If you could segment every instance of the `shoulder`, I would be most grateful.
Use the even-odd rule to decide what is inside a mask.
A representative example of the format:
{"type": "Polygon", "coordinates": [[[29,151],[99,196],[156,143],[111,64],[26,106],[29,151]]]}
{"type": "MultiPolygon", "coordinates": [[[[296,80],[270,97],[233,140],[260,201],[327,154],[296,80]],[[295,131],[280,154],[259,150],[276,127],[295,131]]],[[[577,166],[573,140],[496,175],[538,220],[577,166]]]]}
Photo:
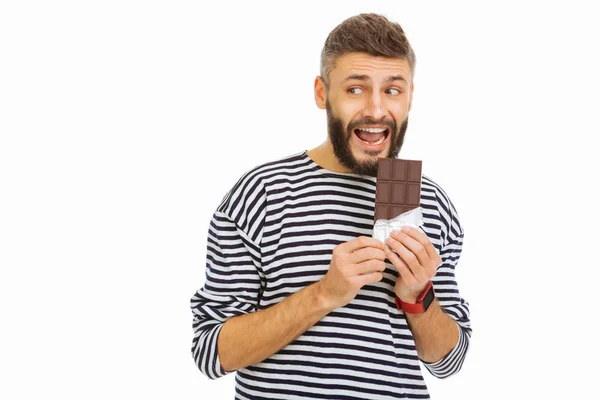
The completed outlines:
{"type": "Polygon", "coordinates": [[[275,177],[282,176],[293,176],[303,169],[310,169],[310,160],[306,155],[304,151],[263,163],[251,169],[241,176],[233,187],[225,196],[218,207],[218,211],[228,214],[241,203],[248,204],[248,201],[254,199],[265,192],[265,185],[275,177]]]}
{"type": "Polygon", "coordinates": [[[450,198],[446,192],[441,186],[429,176],[422,174],[422,190],[428,192],[433,196],[435,196],[436,201],[442,209],[444,209],[448,213],[450,213],[453,207],[453,205],[450,198]]]}
{"type": "Polygon", "coordinates": [[[444,242],[459,240],[463,235],[463,230],[459,218],[457,210],[449,195],[442,187],[442,186],[430,177],[423,174],[422,177],[422,188],[423,196],[430,199],[436,209],[442,224],[443,235],[445,238],[444,242]]]}

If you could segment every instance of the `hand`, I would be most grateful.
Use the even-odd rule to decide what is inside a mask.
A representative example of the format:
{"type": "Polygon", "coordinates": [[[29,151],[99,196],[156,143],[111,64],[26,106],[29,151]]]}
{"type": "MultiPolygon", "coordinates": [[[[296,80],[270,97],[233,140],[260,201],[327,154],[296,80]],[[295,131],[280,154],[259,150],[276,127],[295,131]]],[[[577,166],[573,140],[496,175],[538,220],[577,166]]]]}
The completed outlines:
{"type": "Polygon", "coordinates": [[[403,302],[415,304],[418,296],[423,290],[428,282],[436,273],[438,268],[442,261],[428,237],[422,232],[415,228],[404,226],[401,231],[393,231],[387,242],[385,253],[389,261],[395,266],[399,273],[399,277],[395,285],[395,293],[403,302]]]}
{"type": "Polygon", "coordinates": [[[363,236],[338,245],[333,251],[329,270],[319,283],[323,293],[327,299],[331,310],[345,305],[355,298],[358,292],[364,285],[379,281],[383,278],[382,271],[386,269],[384,246],[379,240],[363,236]]]}

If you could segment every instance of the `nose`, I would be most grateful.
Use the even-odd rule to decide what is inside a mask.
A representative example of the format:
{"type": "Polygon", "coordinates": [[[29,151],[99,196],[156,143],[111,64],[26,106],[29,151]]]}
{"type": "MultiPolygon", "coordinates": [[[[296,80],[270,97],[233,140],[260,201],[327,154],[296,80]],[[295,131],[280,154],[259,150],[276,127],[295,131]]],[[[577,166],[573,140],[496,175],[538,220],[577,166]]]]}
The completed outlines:
{"type": "Polygon", "coordinates": [[[364,108],[362,117],[369,117],[375,120],[381,120],[385,115],[385,110],[383,100],[381,94],[377,92],[373,92],[369,97],[367,103],[364,108]]]}

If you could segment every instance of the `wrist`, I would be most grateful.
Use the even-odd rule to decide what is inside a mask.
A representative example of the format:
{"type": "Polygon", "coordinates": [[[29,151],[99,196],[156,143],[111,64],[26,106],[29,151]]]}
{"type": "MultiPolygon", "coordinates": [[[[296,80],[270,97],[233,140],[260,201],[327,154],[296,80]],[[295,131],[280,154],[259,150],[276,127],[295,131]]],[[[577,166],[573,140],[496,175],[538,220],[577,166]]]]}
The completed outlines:
{"type": "Polygon", "coordinates": [[[329,312],[333,310],[338,307],[333,302],[331,297],[325,289],[321,281],[318,281],[308,287],[312,292],[311,297],[314,301],[316,306],[319,310],[323,310],[329,312]]]}
{"type": "Polygon", "coordinates": [[[425,286],[413,302],[410,302],[403,300],[396,295],[396,304],[398,309],[403,311],[406,313],[414,314],[423,313],[427,311],[429,307],[435,299],[435,293],[432,282],[428,281],[425,286]]]}
{"type": "Polygon", "coordinates": [[[395,293],[399,300],[405,303],[413,304],[417,303],[418,298],[428,284],[426,281],[424,284],[408,289],[396,291],[395,293]]]}

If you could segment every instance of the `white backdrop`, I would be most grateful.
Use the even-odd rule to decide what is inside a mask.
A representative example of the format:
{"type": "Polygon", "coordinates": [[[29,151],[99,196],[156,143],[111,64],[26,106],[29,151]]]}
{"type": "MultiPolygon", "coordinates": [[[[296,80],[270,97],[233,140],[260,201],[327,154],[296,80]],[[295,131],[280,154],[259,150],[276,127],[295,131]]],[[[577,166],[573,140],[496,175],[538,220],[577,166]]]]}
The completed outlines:
{"type": "Polygon", "coordinates": [[[0,2],[0,353],[1,399],[233,399],[234,375],[211,382],[197,371],[189,351],[192,336],[189,297],[203,284],[206,238],[210,216],[224,195],[244,172],[259,164],[318,146],[326,137],[324,112],[314,106],[312,84],[318,72],[320,50],[328,32],[344,19],[360,12],[379,12],[402,24],[417,54],[414,103],[402,157],[424,160],[424,172],[444,188],[456,206],[465,230],[464,248],[457,272],[462,294],[471,303],[473,334],[471,350],[460,374],[443,381],[426,376],[433,399],[576,398],[595,394],[598,329],[592,323],[597,311],[593,284],[598,275],[598,122],[599,93],[598,26],[591,2],[370,1],[268,2],[123,1],[0,2]]]}

